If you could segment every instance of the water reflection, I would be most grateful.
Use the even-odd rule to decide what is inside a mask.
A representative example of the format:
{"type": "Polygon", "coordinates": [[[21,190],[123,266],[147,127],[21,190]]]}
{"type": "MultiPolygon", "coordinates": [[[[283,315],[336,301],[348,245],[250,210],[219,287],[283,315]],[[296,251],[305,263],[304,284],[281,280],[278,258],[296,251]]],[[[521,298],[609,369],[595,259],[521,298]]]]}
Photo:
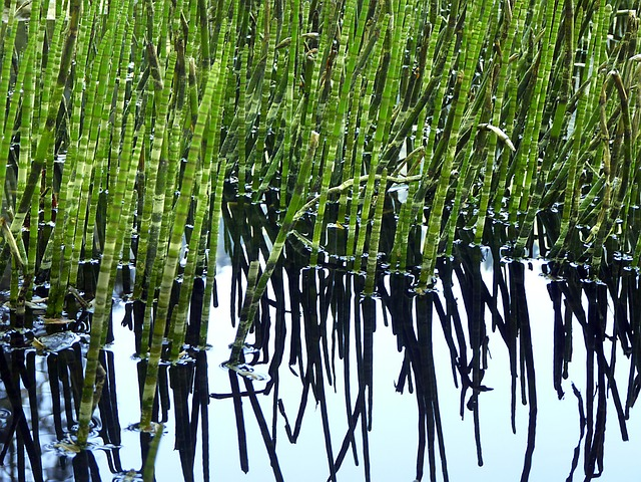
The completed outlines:
{"type": "MultiPolygon", "coordinates": [[[[362,297],[364,277],[338,265],[300,269],[296,253],[285,259],[274,273],[244,354],[247,377],[220,367],[227,359],[245,288],[248,263],[242,261],[254,251],[238,238],[228,245],[234,267],[219,265],[217,304],[210,322],[209,351],[186,347],[180,364],[161,366],[154,415],[164,432],[155,466],[155,480],[366,480],[485,480],[594,479],[602,474],[617,477],[633,466],[632,445],[618,444],[640,432],[631,410],[641,388],[639,372],[639,277],[620,262],[607,264],[607,282],[595,282],[584,268],[566,264],[524,263],[502,259],[497,251],[457,245],[454,257],[439,259],[440,281],[435,291],[416,294],[412,275],[387,273],[377,279],[377,297],[362,297]]],[[[69,449],[78,413],[85,341],[82,336],[58,350],[36,350],[21,333],[7,333],[0,348],[0,455],[4,480],[142,480],[146,461],[155,448],[153,434],[136,431],[146,360],[130,357],[142,344],[141,314],[134,304],[119,302],[113,310],[112,344],[100,354],[105,378],[96,405],[91,450],[75,453],[69,449]]],[[[198,340],[200,314],[193,309],[187,339],[198,340]]],[[[205,285],[198,279],[195,297],[201,296],[205,285]]]]}
{"type": "MultiPolygon", "coordinates": [[[[309,411],[314,411],[326,463],[324,470],[331,481],[343,472],[348,459],[363,468],[360,476],[346,469],[349,480],[390,480],[400,473],[383,476],[385,467],[400,466],[409,474],[407,454],[393,455],[394,446],[385,447],[379,452],[370,451],[380,417],[404,423],[406,418],[414,418],[415,436],[406,425],[396,444],[415,454],[415,479],[448,480],[453,463],[458,477],[472,473],[461,473],[462,460],[473,458],[479,466],[484,465],[488,445],[493,465],[499,464],[499,472],[489,472],[487,479],[506,476],[506,458],[515,456],[504,444],[520,447],[520,467],[511,469],[509,479],[534,480],[541,476],[578,478],[577,468],[582,462],[581,478],[587,481],[602,474],[607,407],[612,411],[611,423],[618,424],[621,440],[627,440],[627,416],[622,409],[620,387],[626,384],[615,377],[614,362],[619,358],[619,372],[635,381],[636,365],[626,363],[626,340],[620,340],[620,320],[607,322],[607,304],[622,312],[629,312],[628,300],[621,306],[622,291],[612,290],[609,299],[605,284],[590,281],[584,269],[575,267],[509,262],[491,252],[459,245],[455,257],[439,261],[440,289],[420,296],[413,292],[413,278],[393,273],[378,280],[378,299],[360,297],[362,277],[336,269],[304,270],[299,274],[283,266],[289,289],[289,305],[278,303],[281,278],[275,282],[274,299],[265,298],[262,315],[257,320],[254,342],[263,356],[254,355],[250,363],[268,366],[272,378],[263,392],[277,391],[267,409],[273,413],[271,441],[282,424],[290,442],[300,442],[309,411]],[[393,409],[376,417],[375,402],[385,398],[386,387],[374,389],[375,373],[385,369],[397,362],[396,391],[412,393],[416,399],[415,412],[393,409]],[[443,413],[453,413],[452,384],[458,391],[457,412],[470,429],[475,452],[462,453],[449,437],[456,427],[443,421],[443,413]],[[394,361],[373,340],[387,337],[390,330],[399,356],[394,361]],[[497,425],[507,419],[510,431],[520,435],[507,442],[497,425]],[[342,417],[329,407],[335,393],[344,399],[342,417]],[[287,330],[284,338],[271,323],[284,319],[287,330]],[[284,380],[293,371],[298,379],[293,388],[284,380]],[[538,275],[542,267],[551,281],[547,282],[538,275]],[[506,398],[509,402],[497,408],[496,401],[506,398]],[[316,409],[310,407],[309,397],[314,399],[316,409]],[[276,335],[273,345],[265,338],[276,335]],[[550,464],[550,452],[558,462],[550,464]]],[[[247,470],[245,421],[236,404],[236,417],[242,470],[247,470]]],[[[635,279],[635,274],[620,269],[618,278],[611,273],[612,288],[635,279]]],[[[632,401],[638,391],[632,383],[626,399],[632,401]]],[[[626,464],[613,458],[613,471],[626,464]]],[[[275,478],[280,481],[282,467],[274,467],[275,478]]],[[[627,293],[625,301],[637,296],[627,293]]],[[[299,479],[305,472],[293,472],[299,479]]]]}

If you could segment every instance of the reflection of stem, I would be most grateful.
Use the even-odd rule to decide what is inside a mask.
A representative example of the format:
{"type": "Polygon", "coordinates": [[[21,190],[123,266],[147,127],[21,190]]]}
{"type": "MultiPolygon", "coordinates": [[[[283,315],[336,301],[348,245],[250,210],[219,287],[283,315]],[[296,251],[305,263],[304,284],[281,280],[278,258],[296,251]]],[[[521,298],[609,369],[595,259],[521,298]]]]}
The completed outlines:
{"type": "MultiPolygon", "coordinates": [[[[0,379],[3,383],[12,408],[13,424],[18,440],[22,441],[23,445],[27,452],[32,469],[32,474],[35,481],[39,482],[43,480],[42,475],[41,451],[40,446],[35,445],[23,409],[18,379],[18,386],[12,378],[12,374],[3,349],[0,346],[0,379]]],[[[16,361],[14,357],[16,352],[11,354],[12,360],[12,364],[16,361]]],[[[5,447],[11,446],[8,442],[5,447]]]]}
{"type": "Polygon", "coordinates": [[[510,263],[511,273],[517,280],[516,286],[517,290],[515,294],[518,323],[519,323],[521,338],[521,349],[524,359],[526,371],[526,377],[522,372],[522,378],[527,379],[528,399],[530,408],[529,413],[527,445],[521,482],[526,482],[529,478],[535,445],[536,433],[536,425],[538,409],[536,391],[535,372],[530,324],[524,282],[524,266],[520,263],[510,263]]]}
{"type": "Polygon", "coordinates": [[[239,385],[237,375],[230,370],[229,375],[231,389],[233,396],[233,400],[236,426],[237,432],[238,446],[241,470],[245,473],[247,473],[249,469],[248,458],[246,434],[242,406],[242,401],[240,395],[239,385]]]}
{"type": "Polygon", "coordinates": [[[264,416],[254,390],[252,381],[245,379],[244,381],[252,408],[255,414],[270,460],[270,464],[272,467],[274,474],[275,480],[279,482],[284,480],[278,461],[275,448],[275,442],[271,436],[264,416]]]}
{"type": "Polygon", "coordinates": [[[579,422],[580,435],[578,443],[574,451],[573,459],[572,460],[570,473],[566,480],[572,480],[574,472],[578,465],[578,460],[580,453],[580,446],[582,441],[585,434],[586,419],[584,414],[583,401],[582,397],[579,391],[572,382],[572,388],[574,394],[578,400],[579,422]]]}

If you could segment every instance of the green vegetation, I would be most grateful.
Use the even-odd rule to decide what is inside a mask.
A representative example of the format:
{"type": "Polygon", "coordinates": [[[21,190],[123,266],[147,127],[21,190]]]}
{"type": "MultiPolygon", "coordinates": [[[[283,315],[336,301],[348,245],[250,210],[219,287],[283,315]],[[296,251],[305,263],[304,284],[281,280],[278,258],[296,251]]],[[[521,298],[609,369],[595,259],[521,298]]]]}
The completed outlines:
{"type": "Polygon", "coordinates": [[[639,102],[638,5],[620,1],[511,2],[504,0],[401,1],[157,1],[98,2],[33,0],[27,22],[24,5],[9,4],[0,31],[1,65],[0,96],[7,104],[0,112],[2,200],[0,274],[11,265],[12,326],[20,328],[31,324],[26,308],[36,286],[48,283],[47,320],[67,319],[91,302],[93,313],[80,416],[79,444],[85,443],[92,410],[99,353],[106,340],[112,293],[119,267],[136,267],[132,298],[145,306],[141,354],[148,359],[140,425],[149,430],[164,339],[171,339],[170,358],[177,361],[184,341],[192,284],[198,276],[206,279],[199,344],[204,345],[214,282],[220,211],[224,203],[254,203],[280,216],[278,233],[256,223],[247,229],[266,232],[268,250],[251,249],[251,278],[229,364],[234,367],[242,363],[244,343],[281,254],[303,247],[309,264],[337,263],[357,272],[366,270],[365,295],[373,295],[380,260],[392,270],[416,273],[419,294],[433,287],[438,255],[451,255],[453,243],[471,237],[477,245],[499,236],[513,258],[532,256],[535,235],[544,256],[589,264],[597,277],[604,256],[625,255],[638,267],[641,250],[638,151],[639,102]]]}

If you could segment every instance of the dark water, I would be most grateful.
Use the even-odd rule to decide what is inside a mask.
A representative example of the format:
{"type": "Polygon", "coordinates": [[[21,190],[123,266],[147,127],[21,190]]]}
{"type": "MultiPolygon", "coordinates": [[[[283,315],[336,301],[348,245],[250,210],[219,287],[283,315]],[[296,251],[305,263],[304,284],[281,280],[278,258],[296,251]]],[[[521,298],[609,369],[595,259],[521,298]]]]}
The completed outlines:
{"type": "MultiPolygon", "coordinates": [[[[156,480],[292,481],[357,480],[387,481],[444,480],[445,470],[450,480],[566,480],[576,464],[572,480],[588,480],[603,469],[601,480],[620,481],[639,469],[638,444],[641,420],[632,405],[639,388],[638,370],[629,368],[637,359],[637,276],[622,271],[609,293],[607,285],[581,280],[581,269],[554,283],[540,274],[553,269],[541,262],[497,264],[486,250],[484,261],[476,266],[465,261],[452,263],[453,288],[440,283],[436,292],[421,297],[412,292],[412,277],[388,275],[381,278],[376,299],[359,297],[362,277],[338,270],[285,268],[277,272],[264,303],[257,328],[247,341],[258,346],[256,353],[247,352],[246,359],[254,368],[253,382],[221,368],[229,354],[244,278],[222,259],[217,279],[218,305],[212,312],[208,351],[190,353],[195,361],[161,369],[158,418],[165,427],[156,464],[156,480]],[[516,434],[512,434],[512,370],[514,374],[516,434]],[[566,378],[562,377],[564,355],[568,358],[570,339],[572,351],[566,378]],[[623,429],[631,441],[622,442],[623,429]],[[551,298],[558,300],[556,315],[551,298]],[[519,329],[510,335],[510,323],[519,329]],[[613,325],[617,305],[617,331],[613,325]]],[[[139,420],[138,371],[145,364],[134,357],[134,334],[120,323],[126,309],[123,301],[113,307],[114,342],[105,349],[104,363],[108,376],[97,414],[93,449],[76,455],[56,444],[73,430],[81,342],[56,354],[37,354],[33,349],[5,351],[0,421],[4,454],[0,480],[40,480],[31,468],[37,458],[42,463],[42,480],[142,480],[139,474],[148,449],[149,436],[128,428],[139,420]],[[11,431],[17,413],[6,390],[9,379],[19,390],[24,419],[11,431]]]]}

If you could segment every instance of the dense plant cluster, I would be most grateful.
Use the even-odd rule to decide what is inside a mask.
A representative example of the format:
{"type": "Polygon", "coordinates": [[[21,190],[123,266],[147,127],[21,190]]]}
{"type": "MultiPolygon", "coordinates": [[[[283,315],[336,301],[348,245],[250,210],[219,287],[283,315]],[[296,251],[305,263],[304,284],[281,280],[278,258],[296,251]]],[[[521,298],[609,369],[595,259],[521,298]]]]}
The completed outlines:
{"type": "Polygon", "coordinates": [[[639,169],[636,165],[639,121],[638,5],[622,1],[430,1],[204,0],[97,2],[31,0],[30,8],[10,3],[1,27],[0,97],[7,103],[0,111],[2,200],[0,273],[10,264],[12,324],[20,327],[36,286],[47,287],[47,319],[58,319],[91,302],[94,307],[81,413],[80,443],[86,436],[100,349],[104,342],[118,266],[136,269],[131,298],[146,305],[142,354],[149,357],[143,401],[142,426],[149,426],[163,339],[172,341],[170,358],[177,359],[184,340],[194,278],[205,279],[200,332],[204,344],[213,290],[221,206],[225,203],[254,203],[278,218],[279,227],[262,251],[249,251],[246,262],[249,284],[230,366],[242,362],[242,348],[272,274],[290,240],[303,247],[312,267],[334,258],[349,269],[368,273],[364,293],[371,296],[381,259],[391,271],[414,271],[419,294],[433,285],[437,256],[452,254],[453,244],[461,239],[479,244],[498,236],[514,257],[532,256],[534,236],[543,255],[589,263],[597,275],[603,254],[629,256],[632,266],[639,266],[639,169]]]}

